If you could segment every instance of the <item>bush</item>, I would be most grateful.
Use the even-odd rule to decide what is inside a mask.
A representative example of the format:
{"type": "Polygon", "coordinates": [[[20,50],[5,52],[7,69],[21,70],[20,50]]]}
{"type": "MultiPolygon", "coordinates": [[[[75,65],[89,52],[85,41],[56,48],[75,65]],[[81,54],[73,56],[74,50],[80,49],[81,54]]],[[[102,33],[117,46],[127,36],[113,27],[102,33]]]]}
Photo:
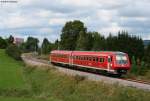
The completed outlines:
{"type": "Polygon", "coordinates": [[[21,60],[21,51],[16,45],[12,44],[10,45],[6,48],[6,54],[7,54],[12,57],[16,60],[21,60]]]}
{"type": "Polygon", "coordinates": [[[0,38],[0,49],[5,49],[7,47],[7,43],[6,40],[4,40],[1,36],[0,38]]]}
{"type": "Polygon", "coordinates": [[[132,64],[131,71],[129,71],[133,74],[138,75],[145,75],[146,71],[147,73],[147,67],[146,69],[145,62],[143,61],[138,61],[137,59],[137,63],[135,57],[133,55],[132,60],[132,64]]]}

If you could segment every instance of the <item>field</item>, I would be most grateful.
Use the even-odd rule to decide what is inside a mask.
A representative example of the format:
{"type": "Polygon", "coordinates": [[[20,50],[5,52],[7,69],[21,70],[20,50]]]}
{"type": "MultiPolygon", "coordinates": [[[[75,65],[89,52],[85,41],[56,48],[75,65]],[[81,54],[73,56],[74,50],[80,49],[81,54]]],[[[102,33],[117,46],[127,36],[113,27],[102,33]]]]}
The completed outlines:
{"type": "Polygon", "coordinates": [[[150,97],[150,92],[128,87],[122,87],[117,84],[111,85],[106,84],[102,82],[87,81],[85,77],[78,76],[72,77],[71,77],[57,71],[56,69],[52,68],[48,68],[44,70],[38,69],[35,67],[24,66],[22,62],[19,62],[12,59],[6,55],[5,56],[4,50],[0,50],[0,97],[0,101],[149,101],[150,97]]]}
{"type": "Polygon", "coordinates": [[[9,57],[5,54],[4,55],[4,50],[0,50],[0,89],[3,88],[18,88],[23,87],[25,83],[23,79],[22,70],[23,66],[21,62],[17,62],[9,57]]]}

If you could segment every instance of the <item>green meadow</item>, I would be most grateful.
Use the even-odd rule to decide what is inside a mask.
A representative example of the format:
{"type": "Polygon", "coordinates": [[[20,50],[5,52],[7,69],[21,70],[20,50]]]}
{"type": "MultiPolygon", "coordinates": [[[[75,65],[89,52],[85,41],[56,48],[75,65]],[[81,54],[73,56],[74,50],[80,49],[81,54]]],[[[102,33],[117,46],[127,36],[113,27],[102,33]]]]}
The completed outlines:
{"type": "Polygon", "coordinates": [[[3,88],[20,88],[24,86],[25,84],[24,78],[22,72],[23,74],[22,67],[23,69],[23,64],[21,62],[17,62],[11,58],[6,55],[4,51],[5,50],[0,50],[0,89],[3,88]]]}

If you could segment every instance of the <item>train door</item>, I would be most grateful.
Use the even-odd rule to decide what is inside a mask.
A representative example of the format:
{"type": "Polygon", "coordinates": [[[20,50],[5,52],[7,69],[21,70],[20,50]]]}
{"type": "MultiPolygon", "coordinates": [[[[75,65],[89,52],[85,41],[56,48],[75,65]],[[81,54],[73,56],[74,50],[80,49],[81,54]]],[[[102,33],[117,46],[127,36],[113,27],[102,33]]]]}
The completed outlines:
{"type": "Polygon", "coordinates": [[[71,54],[69,56],[69,65],[73,65],[73,52],[71,52],[71,54]]]}
{"type": "Polygon", "coordinates": [[[112,63],[112,56],[108,56],[107,63],[107,68],[108,72],[111,71],[112,63]]]}

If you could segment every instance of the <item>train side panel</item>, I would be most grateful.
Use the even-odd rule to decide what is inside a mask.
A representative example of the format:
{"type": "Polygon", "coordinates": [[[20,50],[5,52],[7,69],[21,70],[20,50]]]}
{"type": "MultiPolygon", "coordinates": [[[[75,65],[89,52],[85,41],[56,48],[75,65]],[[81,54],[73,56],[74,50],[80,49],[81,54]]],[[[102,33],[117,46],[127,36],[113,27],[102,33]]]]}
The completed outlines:
{"type": "Polygon", "coordinates": [[[125,64],[118,64],[117,62],[119,58],[118,59],[117,54],[123,54],[124,56],[124,53],[120,52],[89,52],[73,51],[52,51],[50,55],[50,59],[52,63],[55,62],[53,63],[69,64],[67,65],[78,66],[88,68],[98,69],[103,70],[105,70],[109,72],[116,72],[118,70],[124,70],[126,71],[130,69],[130,65],[129,58],[127,54],[125,54],[127,61],[127,63],[125,64]]]}

